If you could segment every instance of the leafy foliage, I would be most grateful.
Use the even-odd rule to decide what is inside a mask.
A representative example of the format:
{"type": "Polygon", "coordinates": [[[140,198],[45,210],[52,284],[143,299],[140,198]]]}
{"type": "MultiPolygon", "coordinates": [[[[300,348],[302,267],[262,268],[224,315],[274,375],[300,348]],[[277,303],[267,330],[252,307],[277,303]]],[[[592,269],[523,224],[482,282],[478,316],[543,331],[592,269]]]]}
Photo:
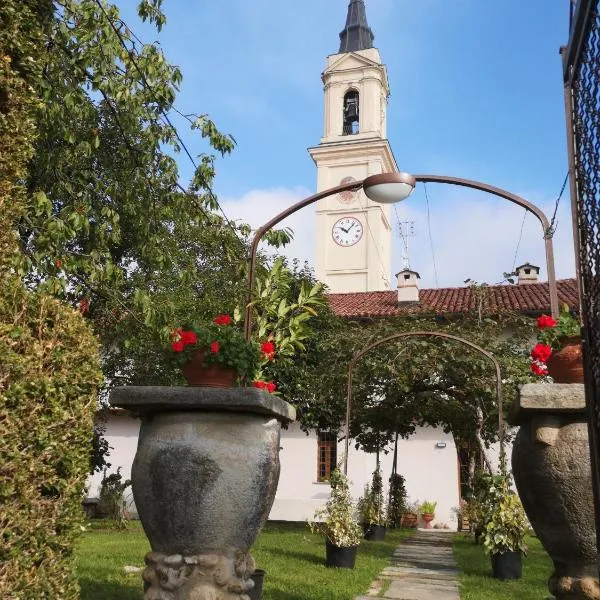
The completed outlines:
{"type": "Polygon", "coordinates": [[[89,466],[89,449],[96,398],[100,380],[97,342],[81,317],[71,309],[44,295],[27,293],[17,279],[10,284],[4,280],[0,293],[0,487],[0,528],[3,534],[0,550],[0,595],[16,599],[51,598],[73,600],[79,597],[78,586],[74,574],[72,556],[74,539],[80,532],[83,517],[81,502],[89,466]]]}
{"type": "Polygon", "coordinates": [[[324,508],[317,510],[314,517],[315,521],[309,522],[310,531],[319,533],[327,538],[330,543],[339,547],[349,547],[358,546],[362,538],[362,531],[355,519],[355,507],[350,494],[348,478],[338,469],[334,469],[330,475],[331,495],[324,508]]]}
{"type": "Polygon", "coordinates": [[[493,555],[499,553],[520,551],[526,553],[526,548],[524,540],[528,527],[528,522],[519,497],[510,487],[509,476],[506,472],[489,478],[489,485],[486,492],[482,525],[483,530],[481,541],[486,552],[493,555]]]}
{"type": "Polygon", "coordinates": [[[378,464],[372,475],[372,479],[370,484],[366,484],[363,496],[359,500],[358,505],[358,509],[362,522],[371,525],[381,525],[385,526],[387,522],[386,508],[385,504],[381,471],[378,464]]]}
{"type": "Polygon", "coordinates": [[[393,473],[390,478],[389,489],[387,517],[387,525],[391,528],[398,528],[401,526],[402,516],[406,511],[407,493],[405,485],[405,478],[401,475],[397,473],[393,473]]]}
{"type": "Polygon", "coordinates": [[[437,505],[437,502],[433,501],[423,501],[420,505],[418,510],[418,514],[429,514],[434,515],[435,513],[435,509],[437,505]]]}
{"type": "Polygon", "coordinates": [[[113,520],[119,529],[124,528],[125,518],[125,504],[124,493],[131,485],[131,480],[122,481],[121,467],[118,467],[117,471],[107,476],[107,470],[104,471],[99,494],[98,511],[105,517],[113,520]]]}
{"type": "Polygon", "coordinates": [[[563,346],[566,339],[570,337],[579,336],[581,332],[581,327],[579,322],[570,312],[568,305],[564,304],[561,308],[559,316],[556,321],[550,317],[543,315],[537,320],[539,329],[538,334],[538,341],[551,347],[553,351],[559,351],[563,346]]]}

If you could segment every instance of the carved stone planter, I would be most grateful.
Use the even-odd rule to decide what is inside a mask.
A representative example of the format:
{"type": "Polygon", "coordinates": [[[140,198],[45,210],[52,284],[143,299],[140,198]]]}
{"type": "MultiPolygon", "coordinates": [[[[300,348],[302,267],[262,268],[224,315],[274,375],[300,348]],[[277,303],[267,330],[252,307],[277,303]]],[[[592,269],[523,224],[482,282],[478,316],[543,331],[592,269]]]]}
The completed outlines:
{"type": "Polygon", "coordinates": [[[525,510],[535,532],[554,562],[554,571],[548,582],[549,591],[558,599],[600,599],[600,587],[597,577],[597,558],[589,449],[583,384],[526,384],[521,388],[518,400],[509,419],[510,424],[521,426],[513,445],[512,464],[514,479],[525,510]]]}
{"type": "Polygon", "coordinates": [[[295,411],[288,403],[263,391],[247,388],[218,389],[199,387],[126,387],[115,389],[111,395],[111,404],[140,414],[142,421],[137,451],[132,468],[132,489],[138,513],[152,549],[146,556],[146,568],[143,573],[145,600],[239,600],[253,586],[250,576],[254,570],[254,562],[248,553],[267,517],[273,503],[279,476],[280,423],[295,420],[295,411]]]}

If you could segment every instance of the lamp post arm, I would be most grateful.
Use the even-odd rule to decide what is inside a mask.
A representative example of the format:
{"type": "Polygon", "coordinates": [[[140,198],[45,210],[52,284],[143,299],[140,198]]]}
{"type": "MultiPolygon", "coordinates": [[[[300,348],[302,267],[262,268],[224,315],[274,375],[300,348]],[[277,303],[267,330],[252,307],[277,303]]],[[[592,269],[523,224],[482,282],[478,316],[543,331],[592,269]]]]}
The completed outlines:
{"type": "Polygon", "coordinates": [[[250,339],[252,328],[252,292],[254,285],[256,274],[256,257],[259,244],[265,234],[284,219],[301,209],[326,197],[340,192],[357,190],[363,187],[364,180],[352,182],[327,189],[304,199],[295,204],[278,214],[269,221],[256,230],[251,245],[248,259],[247,300],[245,309],[244,328],[244,335],[246,340],[250,339]]]}
{"type": "Polygon", "coordinates": [[[547,270],[551,313],[554,318],[557,318],[559,313],[557,288],[555,270],[552,234],[550,230],[550,223],[544,212],[535,205],[521,197],[506,190],[480,182],[456,177],[433,175],[414,175],[415,182],[420,182],[443,183],[466,187],[489,193],[498,196],[518,205],[523,207],[535,215],[542,225],[545,248],[547,270]]]}

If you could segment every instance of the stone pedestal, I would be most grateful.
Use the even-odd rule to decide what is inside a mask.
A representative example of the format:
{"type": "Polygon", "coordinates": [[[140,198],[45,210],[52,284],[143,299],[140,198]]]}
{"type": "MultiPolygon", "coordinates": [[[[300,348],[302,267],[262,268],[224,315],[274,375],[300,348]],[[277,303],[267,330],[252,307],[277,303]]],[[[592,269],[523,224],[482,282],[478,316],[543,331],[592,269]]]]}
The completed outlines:
{"type": "Polygon", "coordinates": [[[526,513],[536,534],[554,562],[554,571],[548,582],[549,591],[559,600],[568,599],[600,600],[600,589],[597,572],[597,556],[590,461],[584,391],[582,384],[525,384],[520,390],[518,400],[511,412],[509,423],[521,426],[513,445],[512,466],[515,482],[526,513]]]}
{"type": "Polygon", "coordinates": [[[144,600],[235,600],[248,598],[244,593],[253,586],[250,576],[254,570],[254,562],[248,553],[271,509],[279,477],[280,423],[295,420],[294,408],[276,396],[251,388],[220,389],[197,387],[126,387],[116,389],[111,393],[110,404],[139,413],[142,420],[137,450],[132,469],[132,489],[138,513],[153,550],[145,556],[146,568],[143,573],[145,591],[144,600]]]}

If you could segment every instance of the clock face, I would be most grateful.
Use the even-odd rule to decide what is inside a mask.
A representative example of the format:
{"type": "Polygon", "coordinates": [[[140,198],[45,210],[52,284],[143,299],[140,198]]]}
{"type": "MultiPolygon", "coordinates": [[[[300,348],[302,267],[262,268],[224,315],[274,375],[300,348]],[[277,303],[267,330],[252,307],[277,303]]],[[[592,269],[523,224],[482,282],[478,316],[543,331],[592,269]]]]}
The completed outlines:
{"type": "Polygon", "coordinates": [[[334,241],[339,245],[345,247],[351,246],[359,242],[363,234],[363,227],[360,221],[353,217],[343,217],[335,223],[332,229],[332,236],[334,241]]]}

